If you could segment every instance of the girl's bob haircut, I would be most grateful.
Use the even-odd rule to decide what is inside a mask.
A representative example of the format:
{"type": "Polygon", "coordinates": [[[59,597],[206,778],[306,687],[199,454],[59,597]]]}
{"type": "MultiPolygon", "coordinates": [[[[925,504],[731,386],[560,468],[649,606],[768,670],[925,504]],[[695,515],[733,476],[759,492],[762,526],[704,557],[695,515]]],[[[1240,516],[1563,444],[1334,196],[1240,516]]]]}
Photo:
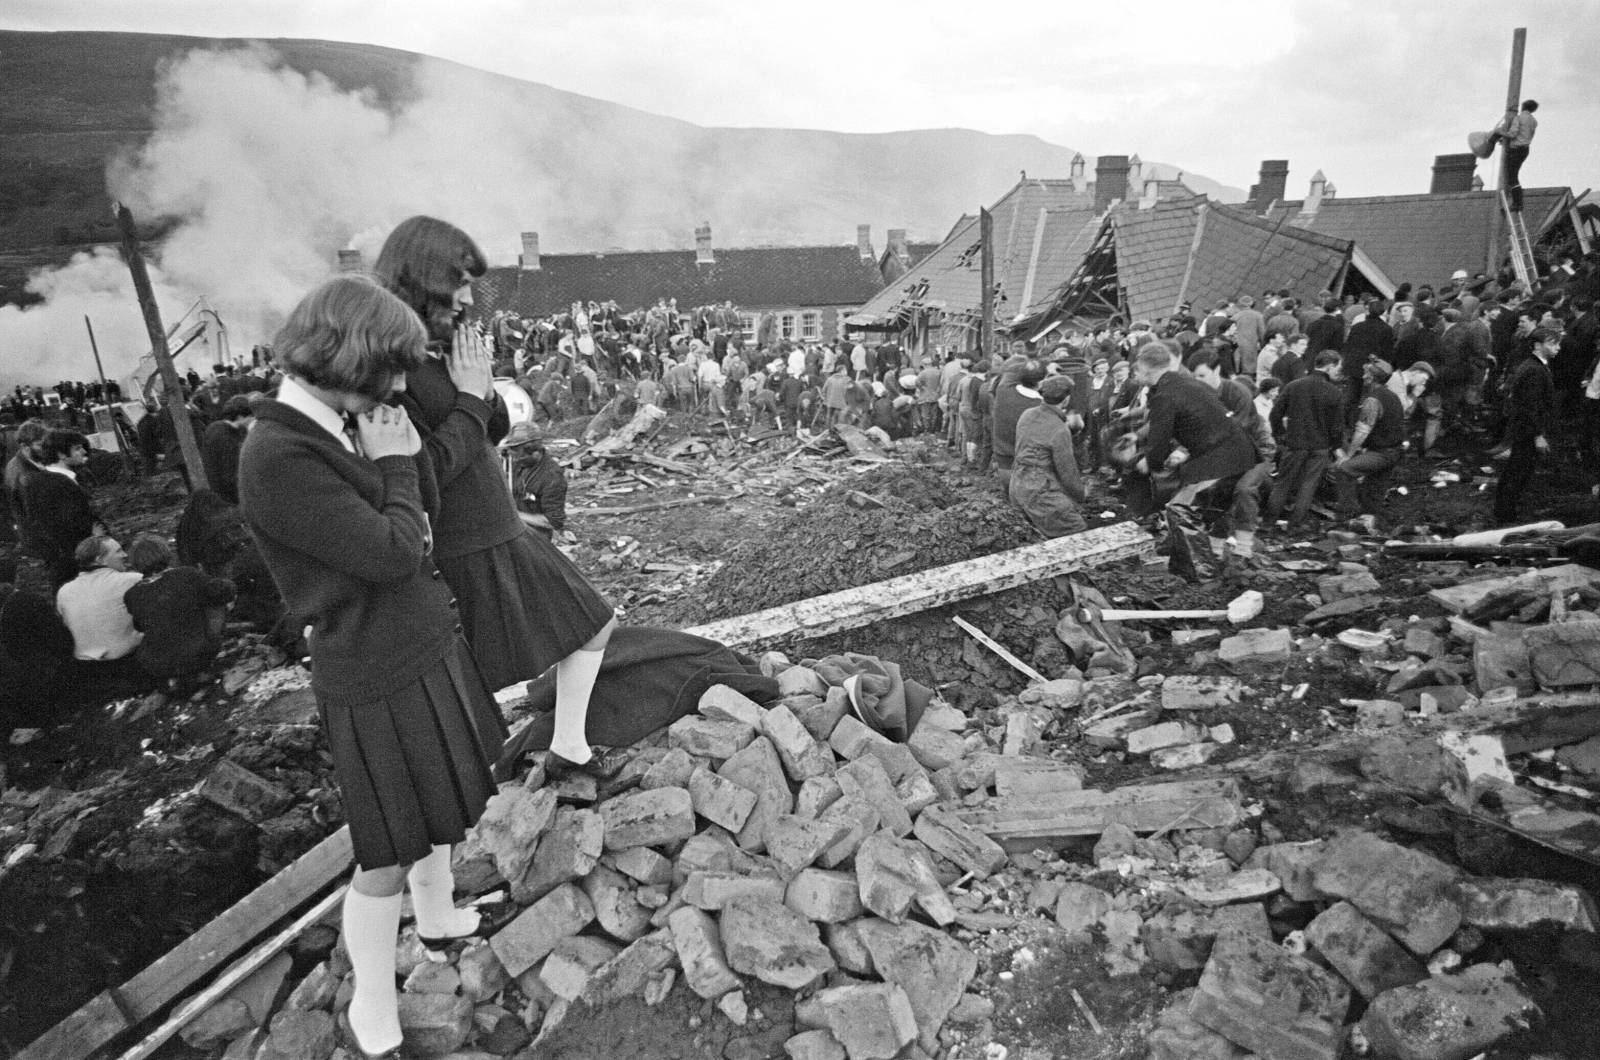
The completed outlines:
{"type": "Polygon", "coordinates": [[[463,284],[482,276],[487,270],[487,262],[478,245],[462,230],[444,220],[418,215],[401,222],[387,238],[373,267],[373,273],[384,287],[400,296],[412,309],[426,318],[431,307],[450,304],[453,295],[463,284]]]}
{"type": "Polygon", "coordinates": [[[346,274],[328,280],[300,301],[274,340],[275,356],[286,372],[316,386],[362,395],[380,401],[390,396],[395,376],[419,369],[425,356],[426,336],[419,318],[398,298],[364,275],[346,274]]]}

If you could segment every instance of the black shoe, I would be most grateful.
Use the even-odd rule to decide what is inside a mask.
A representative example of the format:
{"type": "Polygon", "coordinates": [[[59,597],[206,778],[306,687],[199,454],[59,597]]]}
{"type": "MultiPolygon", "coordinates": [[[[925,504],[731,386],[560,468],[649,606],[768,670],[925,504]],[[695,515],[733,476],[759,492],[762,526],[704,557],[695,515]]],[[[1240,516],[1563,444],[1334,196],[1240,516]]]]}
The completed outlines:
{"type": "Polygon", "coordinates": [[[521,908],[511,901],[490,902],[475,908],[480,917],[477,927],[466,935],[437,937],[418,935],[418,940],[429,952],[430,958],[442,954],[447,955],[454,949],[463,947],[473,939],[490,937],[503,928],[521,912],[521,908]]]}
{"type": "Polygon", "coordinates": [[[591,750],[591,758],[585,763],[576,763],[551,750],[547,751],[543,762],[547,782],[551,782],[573,773],[587,774],[599,780],[611,779],[620,771],[625,763],[620,758],[591,750]]]}
{"type": "Polygon", "coordinates": [[[405,1050],[404,1042],[380,1053],[373,1053],[366,1050],[360,1043],[349,1020],[348,1009],[340,1012],[336,1018],[336,1026],[337,1036],[343,1046],[361,1060],[408,1060],[411,1054],[405,1050]]]}

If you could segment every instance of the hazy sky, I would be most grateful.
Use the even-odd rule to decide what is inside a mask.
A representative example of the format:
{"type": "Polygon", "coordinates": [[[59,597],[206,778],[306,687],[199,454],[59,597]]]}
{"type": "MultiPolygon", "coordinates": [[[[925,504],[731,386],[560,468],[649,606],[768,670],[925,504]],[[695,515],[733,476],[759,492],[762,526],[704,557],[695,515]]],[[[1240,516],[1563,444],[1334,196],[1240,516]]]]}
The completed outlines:
{"type": "Polygon", "coordinates": [[[1522,179],[1528,184],[1600,185],[1600,95],[1593,68],[1600,46],[1600,1],[1588,0],[1416,0],[1412,2],[1186,0],[1092,4],[1079,0],[849,0],[776,3],[757,0],[405,0],[6,0],[0,7],[2,28],[139,31],[207,36],[316,38],[377,44],[424,53],[708,126],[802,127],[857,132],[960,126],[996,133],[1028,133],[1089,153],[1140,153],[1242,188],[1254,181],[1261,158],[1290,159],[1289,195],[1300,196],[1313,170],[1321,168],[1344,196],[1427,191],[1434,155],[1465,151],[1465,133],[1492,125],[1504,105],[1513,27],[1529,29],[1523,95],[1539,99],[1541,129],[1522,179]]]}

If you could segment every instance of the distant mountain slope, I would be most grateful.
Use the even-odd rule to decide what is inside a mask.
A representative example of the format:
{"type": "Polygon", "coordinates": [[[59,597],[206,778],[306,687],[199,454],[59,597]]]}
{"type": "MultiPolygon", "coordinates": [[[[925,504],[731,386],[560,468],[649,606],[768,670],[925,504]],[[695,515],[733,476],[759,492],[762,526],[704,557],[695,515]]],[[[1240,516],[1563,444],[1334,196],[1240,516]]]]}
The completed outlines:
{"type": "MultiPolygon", "coordinates": [[[[962,213],[999,198],[1025,169],[1032,176],[1066,176],[1074,151],[1027,135],[994,135],[958,128],[856,135],[812,130],[707,128],[549,87],[389,48],[321,41],[262,40],[294,72],[320,74],[344,92],[367,91],[374,106],[392,117],[440,122],[453,120],[448,108],[428,109],[440,97],[481,100],[474,113],[455,115],[492,145],[493,172],[474,171],[472,157],[462,159],[461,196],[478,200],[475,218],[489,218],[495,231],[477,232],[491,254],[504,261],[515,251],[517,229],[538,229],[548,250],[645,249],[691,246],[693,225],[709,220],[719,246],[850,242],[858,223],[871,223],[880,248],[886,227],[906,227],[913,239],[938,240],[962,213]]],[[[250,42],[122,33],[0,33],[0,249],[107,237],[104,171],[112,155],[144,144],[156,129],[157,65],[195,49],[241,48],[250,42]]],[[[1188,174],[1191,188],[1237,200],[1243,193],[1188,174]]],[[[1131,154],[1140,145],[1106,145],[1131,154]]]]}

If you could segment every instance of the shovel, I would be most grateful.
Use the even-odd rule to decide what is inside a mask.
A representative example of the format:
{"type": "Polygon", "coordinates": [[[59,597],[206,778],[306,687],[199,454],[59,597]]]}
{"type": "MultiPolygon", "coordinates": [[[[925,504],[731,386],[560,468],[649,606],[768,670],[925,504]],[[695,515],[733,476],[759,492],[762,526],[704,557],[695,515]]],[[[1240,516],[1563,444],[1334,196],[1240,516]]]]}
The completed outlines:
{"type": "MultiPolygon", "coordinates": [[[[1225,620],[1234,625],[1240,625],[1260,615],[1264,607],[1264,599],[1262,593],[1256,590],[1248,590],[1230,602],[1225,610],[1139,610],[1095,609],[1093,617],[1104,621],[1149,620],[1181,619],[1186,620],[1225,620]]],[[[1089,608],[1085,608],[1085,620],[1090,619],[1089,608]]]]}

